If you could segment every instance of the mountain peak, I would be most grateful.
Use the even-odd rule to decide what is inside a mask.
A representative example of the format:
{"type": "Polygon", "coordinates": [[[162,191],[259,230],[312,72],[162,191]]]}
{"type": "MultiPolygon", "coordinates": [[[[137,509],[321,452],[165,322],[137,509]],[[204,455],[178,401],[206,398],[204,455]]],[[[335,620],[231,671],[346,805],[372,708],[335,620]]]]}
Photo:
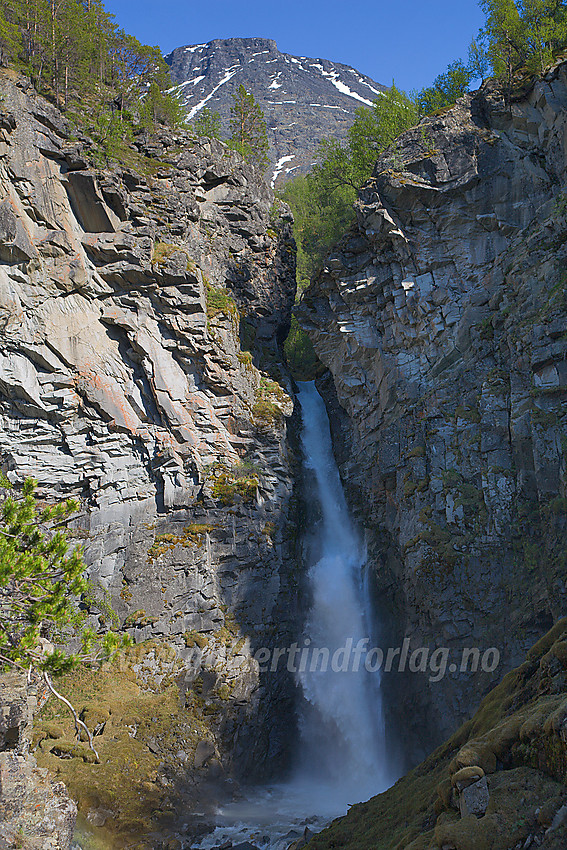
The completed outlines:
{"type": "Polygon", "coordinates": [[[205,107],[220,112],[223,131],[228,133],[233,94],[241,84],[252,93],[265,114],[270,145],[270,167],[268,175],[274,185],[281,185],[288,176],[309,171],[315,161],[320,142],[331,137],[344,138],[354,119],[356,109],[362,105],[369,106],[386,88],[350,66],[324,59],[293,56],[280,51],[273,39],[259,37],[241,38],[215,39],[207,43],[178,47],[167,56],[173,82],[180,85],[190,121],[205,107]]]}

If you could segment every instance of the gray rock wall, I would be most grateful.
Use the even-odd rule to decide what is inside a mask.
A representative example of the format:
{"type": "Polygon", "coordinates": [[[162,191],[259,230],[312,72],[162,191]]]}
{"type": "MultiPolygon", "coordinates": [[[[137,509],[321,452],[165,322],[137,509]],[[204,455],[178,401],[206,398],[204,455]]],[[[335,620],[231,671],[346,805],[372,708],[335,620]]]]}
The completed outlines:
{"type": "Polygon", "coordinates": [[[385,677],[414,762],[439,733],[446,734],[470,714],[480,697],[565,610],[566,427],[565,174],[567,142],[567,66],[563,63],[507,108],[497,89],[490,83],[441,116],[425,120],[383,155],[357,203],[357,224],[341,243],[303,299],[299,320],[308,330],[320,360],[329,368],[342,416],[335,419],[342,474],[360,518],[365,525],[380,605],[391,625],[391,640],[409,636],[412,647],[449,647],[458,663],[462,647],[498,647],[502,661],[495,674],[454,672],[433,685],[426,674],[385,677]]]}
{"type": "Polygon", "coordinates": [[[83,545],[91,582],[90,621],[103,631],[113,620],[109,605],[137,643],[150,638],[166,642],[186,665],[179,679],[184,689],[207,673],[215,695],[224,694],[216,730],[226,773],[278,772],[284,767],[292,718],[290,682],[276,677],[261,683],[254,648],[287,633],[295,615],[294,591],[287,581],[294,559],[293,456],[285,428],[294,408],[278,345],[286,335],[295,291],[295,257],[289,209],[277,203],[260,175],[220,142],[192,139],[184,131],[137,137],[125,165],[94,168],[101,155],[90,140],[72,141],[66,120],[22,79],[5,70],[0,77],[0,395],[0,467],[13,485],[34,476],[40,498],[78,497],[82,513],[74,524],[74,539],[83,545]],[[274,714],[275,693],[289,710],[274,714]]]}

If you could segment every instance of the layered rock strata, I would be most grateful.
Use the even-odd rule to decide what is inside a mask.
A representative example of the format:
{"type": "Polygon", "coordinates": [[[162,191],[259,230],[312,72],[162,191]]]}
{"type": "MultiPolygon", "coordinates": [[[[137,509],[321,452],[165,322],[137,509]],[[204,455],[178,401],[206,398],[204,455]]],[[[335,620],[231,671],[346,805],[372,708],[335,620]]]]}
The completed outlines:
{"type": "MultiPolygon", "coordinates": [[[[108,701],[114,699],[112,676],[126,676],[125,723],[109,735],[109,752],[123,738],[128,762],[130,741],[157,756],[147,774],[134,778],[136,800],[153,799],[132,829],[142,836],[183,787],[192,793],[185,812],[198,805],[200,783],[275,773],[285,765],[293,722],[292,685],[283,675],[261,678],[253,654],[257,647],[285,641],[295,615],[293,457],[285,430],[294,405],[279,353],[295,295],[295,257],[289,210],[277,204],[261,176],[220,142],[192,139],[182,131],[137,136],[118,166],[95,167],[101,153],[89,139],[74,141],[67,121],[22,79],[4,70],[0,79],[0,461],[6,486],[34,476],[40,498],[78,497],[82,508],[71,533],[84,549],[91,589],[84,602],[90,621],[99,631],[118,624],[142,647],[109,672],[108,701]],[[167,701],[164,692],[177,695],[181,732],[170,745],[149,728],[167,701]],[[130,723],[126,709],[130,686],[141,689],[135,701],[150,707],[130,723]]],[[[41,761],[60,773],[91,814],[91,823],[106,822],[120,831],[128,817],[125,782],[107,790],[99,769],[96,795],[88,796],[90,762],[64,722],[62,729],[41,729],[41,761]]],[[[67,682],[82,711],[97,688],[82,689],[80,676],[67,682]]]]}
{"type": "MultiPolygon", "coordinates": [[[[38,705],[38,687],[28,684],[25,675],[11,673],[0,676],[0,846],[4,848],[23,847],[27,850],[70,850],[77,813],[76,804],[71,800],[63,783],[51,781],[45,768],[39,768],[34,757],[30,753],[33,717],[38,705]]],[[[43,696],[41,687],[39,693],[40,700],[43,696]]]]}

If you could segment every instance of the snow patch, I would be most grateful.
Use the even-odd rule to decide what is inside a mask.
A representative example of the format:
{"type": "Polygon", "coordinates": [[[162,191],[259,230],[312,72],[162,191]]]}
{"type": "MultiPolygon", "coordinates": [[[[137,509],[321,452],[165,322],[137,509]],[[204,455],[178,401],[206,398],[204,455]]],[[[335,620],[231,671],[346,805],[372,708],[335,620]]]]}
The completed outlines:
{"type": "Polygon", "coordinates": [[[179,89],[189,85],[195,85],[205,78],[204,74],[195,78],[191,80],[188,80],[184,82],[179,85],[179,89]]]}
{"type": "Polygon", "coordinates": [[[282,87],[282,83],[278,82],[278,78],[280,77],[282,72],[280,71],[268,87],[270,89],[274,89],[274,90],[282,87]]]}
{"type": "Polygon", "coordinates": [[[204,49],[203,48],[207,45],[203,44],[199,44],[199,45],[192,46],[188,46],[183,49],[185,50],[183,51],[192,53],[198,50],[204,49]]]}
{"type": "Polygon", "coordinates": [[[237,72],[241,65],[235,65],[228,69],[225,75],[206,97],[193,107],[192,107],[187,116],[187,120],[191,120],[204,106],[224,84],[230,80],[237,72]]]}
{"type": "Polygon", "coordinates": [[[314,103],[312,103],[308,106],[315,107],[337,109],[347,113],[348,115],[348,110],[344,109],[344,108],[337,105],[330,105],[314,103]]]}
{"type": "Polygon", "coordinates": [[[347,95],[369,106],[373,106],[373,102],[363,97],[356,92],[352,91],[349,87],[338,78],[338,73],[334,70],[330,72],[325,70],[319,63],[311,63],[311,67],[315,67],[325,77],[342,93],[347,95]]]}
{"type": "Polygon", "coordinates": [[[358,79],[359,83],[369,88],[371,91],[380,96],[384,96],[384,92],[379,90],[375,88],[359,76],[358,79]]]}
{"type": "Polygon", "coordinates": [[[367,99],[363,97],[356,92],[352,91],[348,86],[339,80],[335,78],[330,80],[335,87],[341,92],[369,106],[373,106],[373,101],[367,99]]]}
{"type": "MultiPolygon", "coordinates": [[[[276,179],[283,169],[283,165],[288,162],[294,159],[296,155],[288,155],[290,156],[285,156],[279,159],[277,163],[275,164],[271,184],[272,188],[274,187],[276,179]]],[[[290,170],[287,168],[286,172],[290,170]]]]}

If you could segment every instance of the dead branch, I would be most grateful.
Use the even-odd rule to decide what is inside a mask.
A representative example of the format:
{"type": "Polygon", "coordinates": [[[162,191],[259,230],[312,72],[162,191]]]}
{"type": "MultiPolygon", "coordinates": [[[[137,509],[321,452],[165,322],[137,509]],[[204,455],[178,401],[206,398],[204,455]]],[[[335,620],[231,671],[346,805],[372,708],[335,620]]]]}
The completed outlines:
{"type": "Polygon", "coordinates": [[[43,672],[43,677],[46,684],[51,693],[68,707],[72,714],[75,722],[75,728],[77,737],[80,741],[80,728],[84,731],[88,739],[89,747],[95,755],[97,763],[100,763],[100,758],[98,753],[93,744],[93,736],[84,722],[80,720],[75,709],[67,699],[54,688],[46,671],[43,672]]]}

